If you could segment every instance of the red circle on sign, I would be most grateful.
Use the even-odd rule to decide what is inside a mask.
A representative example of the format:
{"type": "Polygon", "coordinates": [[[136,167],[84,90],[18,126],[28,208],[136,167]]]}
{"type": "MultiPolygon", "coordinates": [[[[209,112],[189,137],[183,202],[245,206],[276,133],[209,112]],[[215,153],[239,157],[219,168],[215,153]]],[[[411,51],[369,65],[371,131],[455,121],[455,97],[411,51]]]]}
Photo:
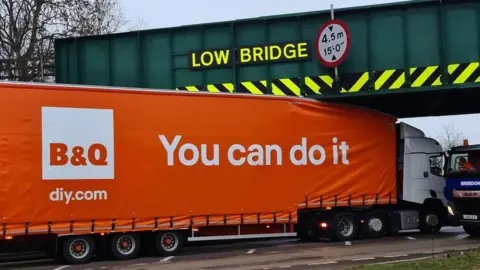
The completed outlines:
{"type": "Polygon", "coordinates": [[[330,20],[323,24],[319,31],[318,31],[315,42],[316,47],[315,48],[316,53],[317,57],[322,64],[328,67],[334,67],[340,65],[346,58],[348,54],[350,47],[350,32],[347,26],[343,21],[336,19],[332,20],[330,20]],[[320,36],[323,31],[330,25],[333,25],[331,24],[336,24],[343,28],[346,34],[346,46],[344,54],[338,59],[333,62],[328,62],[323,59],[320,54],[319,49],[320,36]]]}

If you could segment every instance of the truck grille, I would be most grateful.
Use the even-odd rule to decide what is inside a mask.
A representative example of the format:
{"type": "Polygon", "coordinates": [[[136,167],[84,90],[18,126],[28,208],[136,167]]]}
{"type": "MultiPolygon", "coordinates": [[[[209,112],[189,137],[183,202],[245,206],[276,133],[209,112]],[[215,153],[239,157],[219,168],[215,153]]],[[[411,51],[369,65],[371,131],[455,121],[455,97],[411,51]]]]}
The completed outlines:
{"type": "Polygon", "coordinates": [[[463,199],[454,198],[453,201],[453,208],[454,206],[456,212],[459,212],[463,214],[469,214],[480,215],[480,199],[477,198],[475,199],[461,198],[463,199]]]}

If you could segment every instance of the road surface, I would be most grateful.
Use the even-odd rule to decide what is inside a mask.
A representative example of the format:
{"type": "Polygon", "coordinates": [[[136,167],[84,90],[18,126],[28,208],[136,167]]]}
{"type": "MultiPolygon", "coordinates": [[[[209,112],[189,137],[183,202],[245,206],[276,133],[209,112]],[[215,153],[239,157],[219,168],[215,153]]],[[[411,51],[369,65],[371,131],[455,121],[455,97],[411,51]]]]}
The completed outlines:
{"type": "Polygon", "coordinates": [[[51,260],[6,264],[0,264],[0,268],[16,269],[55,270],[84,270],[107,269],[144,270],[154,270],[158,269],[167,270],[194,270],[207,269],[211,270],[230,269],[240,270],[281,269],[295,270],[308,269],[343,269],[344,267],[370,263],[380,263],[388,261],[395,261],[408,260],[428,257],[433,255],[440,257],[447,252],[453,253],[468,249],[480,247],[480,241],[467,236],[461,228],[445,228],[433,237],[415,232],[406,232],[396,236],[386,237],[379,239],[367,239],[350,242],[328,243],[324,242],[310,243],[301,243],[294,239],[285,239],[217,245],[186,247],[180,256],[162,258],[149,256],[127,261],[97,261],[84,265],[66,266],[56,264],[51,260]]]}

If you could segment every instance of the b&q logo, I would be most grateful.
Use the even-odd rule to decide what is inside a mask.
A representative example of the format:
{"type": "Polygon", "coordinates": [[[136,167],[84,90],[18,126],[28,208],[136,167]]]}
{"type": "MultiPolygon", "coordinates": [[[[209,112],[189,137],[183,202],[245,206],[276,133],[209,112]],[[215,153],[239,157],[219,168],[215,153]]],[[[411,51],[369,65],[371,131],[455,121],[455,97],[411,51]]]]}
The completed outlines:
{"type": "Polygon", "coordinates": [[[105,179],[114,179],[114,131],[113,110],[103,109],[67,108],[53,107],[42,107],[42,172],[43,180],[68,180],[105,179]]]}
{"type": "Polygon", "coordinates": [[[81,146],[77,146],[73,147],[71,153],[70,153],[67,145],[63,143],[50,143],[50,166],[63,166],[69,163],[75,166],[86,166],[87,164],[91,164],[97,166],[104,166],[108,165],[107,158],[107,148],[103,145],[98,143],[91,145],[88,149],[86,154],[85,149],[81,146]]]}

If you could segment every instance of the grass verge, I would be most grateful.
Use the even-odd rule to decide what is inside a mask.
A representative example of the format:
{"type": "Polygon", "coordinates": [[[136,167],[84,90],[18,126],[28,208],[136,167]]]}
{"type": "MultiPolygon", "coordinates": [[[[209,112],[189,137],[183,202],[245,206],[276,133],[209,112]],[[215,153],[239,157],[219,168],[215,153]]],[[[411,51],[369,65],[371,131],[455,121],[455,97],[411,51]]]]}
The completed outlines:
{"type": "Polygon", "coordinates": [[[433,259],[428,259],[410,262],[399,263],[393,264],[371,265],[365,265],[353,268],[351,269],[360,270],[360,269],[367,270],[381,270],[385,269],[392,270],[408,270],[412,269],[431,270],[467,270],[480,269],[480,250],[473,250],[471,251],[467,251],[464,255],[456,256],[449,258],[444,257],[440,257],[433,259]]]}

